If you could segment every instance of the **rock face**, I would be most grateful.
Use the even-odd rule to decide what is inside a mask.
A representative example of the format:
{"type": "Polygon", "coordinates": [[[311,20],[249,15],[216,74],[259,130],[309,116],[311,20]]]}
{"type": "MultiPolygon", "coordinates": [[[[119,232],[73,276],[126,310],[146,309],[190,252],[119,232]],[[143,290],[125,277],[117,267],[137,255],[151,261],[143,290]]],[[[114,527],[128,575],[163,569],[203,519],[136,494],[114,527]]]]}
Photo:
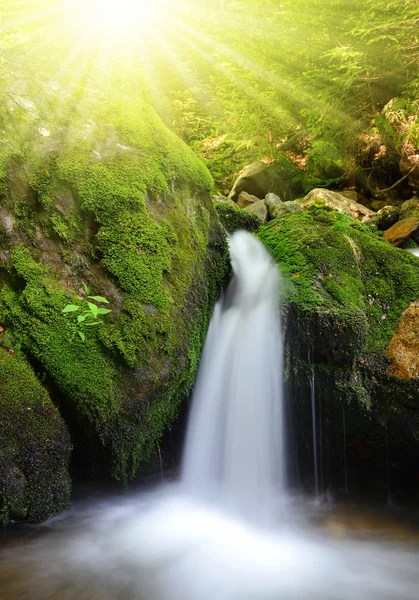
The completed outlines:
{"type": "Polygon", "coordinates": [[[3,190],[0,225],[0,316],[24,351],[50,386],[52,396],[71,429],[74,442],[73,460],[76,467],[87,467],[89,475],[110,473],[125,480],[150,460],[157,460],[157,442],[177,416],[179,405],[191,390],[215,296],[226,272],[226,240],[211,202],[212,180],[207,170],[183,142],[163,126],[156,113],[143,102],[86,100],[83,113],[75,115],[70,128],[48,125],[49,137],[40,136],[36,131],[27,139],[29,160],[2,154],[3,190]],[[86,305],[85,283],[93,295],[107,298],[112,312],[103,319],[103,325],[84,329],[85,342],[79,337],[76,317],[61,312],[67,304],[86,305]]]}
{"type": "Polygon", "coordinates": [[[391,362],[391,367],[390,371],[391,375],[397,377],[405,379],[419,378],[419,299],[415,302],[412,302],[402,314],[395,333],[386,350],[386,353],[391,362]]]}
{"type": "Polygon", "coordinates": [[[373,217],[374,212],[353,200],[335,192],[321,188],[317,188],[310,191],[304,199],[299,203],[304,210],[313,205],[315,205],[320,208],[325,207],[331,210],[335,210],[355,218],[373,217]]]}
{"type": "Polygon", "coordinates": [[[417,338],[417,299],[419,295],[419,270],[416,257],[394,247],[372,233],[368,226],[342,213],[318,209],[315,204],[308,212],[283,215],[259,229],[258,236],[267,245],[282,270],[284,294],[289,306],[286,327],[286,371],[292,409],[290,418],[301,435],[296,453],[300,477],[312,477],[306,466],[312,464],[311,399],[314,384],[317,410],[317,427],[321,428],[323,446],[318,448],[318,455],[329,456],[321,465],[322,482],[344,486],[343,423],[344,417],[347,458],[354,466],[351,485],[367,471],[366,482],[374,470],[381,471],[386,481],[386,446],[391,461],[411,461],[409,469],[419,461],[419,379],[412,370],[410,379],[401,378],[398,363],[390,364],[389,351],[395,362],[401,346],[406,359],[418,363],[412,353],[417,351],[413,336],[417,338]]]}
{"type": "Polygon", "coordinates": [[[45,520],[68,506],[70,498],[71,486],[69,473],[70,439],[68,430],[46,391],[37,380],[32,370],[23,360],[0,348],[0,523],[7,524],[9,518],[24,519],[34,522],[45,520]]]}
{"type": "Polygon", "coordinates": [[[386,230],[383,237],[386,240],[394,246],[399,246],[411,238],[415,241],[419,241],[419,217],[410,217],[408,218],[402,219],[386,230]]]}

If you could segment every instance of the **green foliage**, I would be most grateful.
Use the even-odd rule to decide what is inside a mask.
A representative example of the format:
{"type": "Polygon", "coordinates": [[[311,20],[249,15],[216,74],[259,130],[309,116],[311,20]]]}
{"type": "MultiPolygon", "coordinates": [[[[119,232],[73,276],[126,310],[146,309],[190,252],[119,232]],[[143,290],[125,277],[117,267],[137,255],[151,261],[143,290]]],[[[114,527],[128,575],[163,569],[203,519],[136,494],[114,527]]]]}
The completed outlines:
{"type": "MultiPolygon", "coordinates": [[[[111,310],[103,307],[99,307],[96,303],[103,303],[109,304],[109,302],[106,298],[99,296],[89,296],[90,292],[88,286],[83,282],[83,286],[88,299],[94,300],[95,303],[85,301],[85,306],[87,303],[87,308],[80,314],[77,315],[77,322],[79,327],[89,327],[103,324],[102,319],[98,318],[101,315],[105,315],[111,313],[111,310]]],[[[61,312],[64,313],[74,313],[82,310],[82,306],[70,304],[64,307],[61,312]]],[[[79,329],[77,332],[83,342],[86,340],[85,332],[79,329]]]]}
{"type": "Polygon", "coordinates": [[[258,230],[258,236],[265,243],[280,266],[286,280],[286,295],[310,321],[311,311],[327,314],[329,320],[337,329],[346,333],[348,347],[340,350],[352,352],[354,348],[371,353],[384,349],[392,338],[401,314],[406,307],[419,296],[419,274],[415,258],[407,252],[393,247],[385,241],[371,233],[367,226],[339,213],[315,207],[313,210],[295,215],[285,215],[269,223],[258,230]]]}

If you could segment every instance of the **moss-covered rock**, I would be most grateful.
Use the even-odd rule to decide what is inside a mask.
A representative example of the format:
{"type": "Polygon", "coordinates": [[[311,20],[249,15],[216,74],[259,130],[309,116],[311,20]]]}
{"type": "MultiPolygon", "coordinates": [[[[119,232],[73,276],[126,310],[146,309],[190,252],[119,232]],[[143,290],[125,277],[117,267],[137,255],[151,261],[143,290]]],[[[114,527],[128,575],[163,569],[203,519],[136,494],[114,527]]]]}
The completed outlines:
{"type": "Polygon", "coordinates": [[[71,124],[48,125],[51,136],[29,135],[20,153],[4,156],[5,194],[1,200],[2,210],[13,219],[13,229],[4,232],[0,257],[0,318],[11,328],[28,358],[43,372],[72,431],[76,453],[80,452],[85,466],[95,461],[121,479],[134,474],[139,465],[156,456],[159,438],[175,419],[180,401],[188,394],[193,382],[210,313],[226,267],[226,243],[210,198],[213,182],[207,170],[182,141],[165,128],[154,111],[141,101],[101,99],[86,100],[82,110],[74,114],[71,124]],[[61,312],[68,303],[79,305],[86,301],[85,282],[93,294],[107,297],[112,312],[100,327],[85,328],[85,343],[79,338],[76,318],[61,312]]]}
{"type": "MultiPolygon", "coordinates": [[[[311,415],[310,397],[315,373],[316,402],[322,405],[318,421],[323,430],[323,442],[328,444],[328,464],[338,459],[330,450],[342,445],[342,409],[346,414],[346,435],[353,438],[352,457],[356,454],[362,464],[362,448],[368,447],[372,457],[379,447],[379,460],[385,475],[386,451],[392,445],[405,460],[411,457],[413,465],[419,456],[419,446],[416,441],[419,437],[419,378],[414,377],[408,381],[394,375],[386,351],[397,330],[404,311],[419,298],[419,271],[416,257],[394,247],[377,235],[372,234],[368,226],[343,214],[313,207],[310,211],[299,214],[282,216],[259,229],[257,235],[268,247],[281,268],[284,278],[284,294],[289,303],[286,329],[286,369],[288,381],[295,398],[301,389],[306,404],[299,414],[311,415]]],[[[299,440],[304,447],[311,435],[311,418],[300,416],[300,427],[305,418],[305,440],[299,440]]],[[[307,445],[306,463],[311,460],[312,442],[307,445]]],[[[344,459],[341,454],[336,470],[342,472],[344,459]]]]}
{"type": "Polygon", "coordinates": [[[31,368],[20,358],[12,355],[0,348],[0,523],[7,524],[9,518],[24,519],[35,522],[44,520],[68,506],[70,497],[71,486],[69,474],[70,438],[67,428],[44,388],[40,384],[31,368]]]}
{"type": "Polygon", "coordinates": [[[243,210],[236,206],[231,202],[216,202],[214,206],[220,221],[228,233],[232,233],[237,230],[242,229],[252,232],[256,231],[262,224],[262,219],[256,214],[243,210]]]}

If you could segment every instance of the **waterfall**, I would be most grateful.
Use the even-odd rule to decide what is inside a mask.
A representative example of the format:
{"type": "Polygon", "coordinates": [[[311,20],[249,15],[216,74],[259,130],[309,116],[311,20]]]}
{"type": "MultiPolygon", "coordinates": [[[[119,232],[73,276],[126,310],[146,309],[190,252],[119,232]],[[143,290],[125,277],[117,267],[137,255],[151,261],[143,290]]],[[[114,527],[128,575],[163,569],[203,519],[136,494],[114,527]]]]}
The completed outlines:
{"type": "Polygon", "coordinates": [[[230,236],[229,243],[233,276],[227,292],[216,305],[205,344],[195,389],[185,448],[182,476],[182,483],[195,495],[220,499],[223,504],[228,504],[248,515],[269,514],[274,500],[284,488],[283,407],[282,373],[283,349],[279,317],[279,294],[280,276],[277,266],[261,242],[247,232],[239,231],[230,236]]]}
{"type": "MultiPolygon", "coordinates": [[[[216,305],[202,357],[191,410],[181,481],[138,493],[90,505],[49,522],[41,535],[24,544],[19,543],[6,559],[0,556],[0,577],[2,597],[11,599],[81,598],[169,600],[350,600],[356,598],[372,600],[417,600],[419,587],[418,554],[409,538],[409,548],[379,543],[377,535],[368,540],[346,535],[346,522],[337,510],[335,522],[318,510],[317,503],[304,504],[289,492],[285,495],[285,465],[283,435],[282,350],[278,305],[279,273],[269,254],[255,237],[239,231],[230,238],[230,249],[234,274],[228,292],[216,305]],[[276,515],[274,498],[281,500],[281,510],[276,515]]],[[[322,405],[319,393],[316,405],[314,369],[312,375],[312,409],[314,448],[322,448],[322,405]]],[[[321,465],[315,466],[317,488],[323,491],[321,465]]],[[[344,457],[346,466],[346,424],[343,410],[344,457]]]]}

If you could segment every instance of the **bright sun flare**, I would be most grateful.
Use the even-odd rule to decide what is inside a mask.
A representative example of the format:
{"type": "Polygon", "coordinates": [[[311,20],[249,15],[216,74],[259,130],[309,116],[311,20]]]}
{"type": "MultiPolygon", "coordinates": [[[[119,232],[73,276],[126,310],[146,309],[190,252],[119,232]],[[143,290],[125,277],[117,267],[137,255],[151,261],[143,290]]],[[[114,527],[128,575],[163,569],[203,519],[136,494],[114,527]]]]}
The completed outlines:
{"type": "Polygon", "coordinates": [[[125,34],[130,34],[136,31],[149,28],[152,23],[163,17],[169,4],[168,0],[84,0],[82,4],[79,4],[80,15],[83,26],[96,35],[104,35],[114,37],[119,37],[125,34]]]}

